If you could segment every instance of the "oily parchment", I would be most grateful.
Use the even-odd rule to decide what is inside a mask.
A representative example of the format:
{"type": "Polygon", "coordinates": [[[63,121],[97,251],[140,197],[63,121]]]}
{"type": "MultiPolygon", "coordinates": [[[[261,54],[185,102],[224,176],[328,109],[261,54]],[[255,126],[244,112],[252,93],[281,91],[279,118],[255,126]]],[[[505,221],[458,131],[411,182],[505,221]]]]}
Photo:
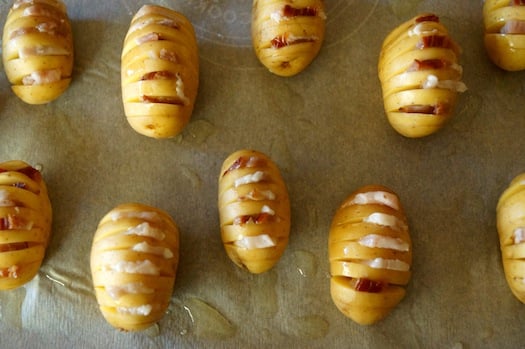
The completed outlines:
{"type": "MultiPolygon", "coordinates": [[[[262,67],[253,54],[249,32],[251,0],[150,1],[182,12],[195,24],[200,52],[200,89],[192,120],[181,135],[171,140],[153,140],[135,133],[126,122],[120,97],[120,51],[130,20],[143,2],[127,0],[66,0],[73,27],[76,53],[73,83],[61,98],[45,106],[27,106],[12,94],[4,73],[0,74],[0,160],[19,159],[42,167],[54,208],[53,235],[38,277],[24,287],[0,294],[0,348],[408,348],[516,348],[524,342],[525,306],[513,297],[504,279],[495,224],[495,208],[499,196],[512,178],[525,170],[525,116],[523,110],[524,72],[506,73],[492,65],[483,48],[482,1],[326,0],[327,32],[321,52],[309,68],[293,78],[277,78],[262,67]],[[345,197],[361,186],[376,183],[385,185],[397,192],[408,216],[413,244],[413,274],[406,297],[386,319],[372,326],[358,326],[339,312],[330,299],[327,245],[328,230],[333,214],[345,197]],[[172,214],[181,231],[181,257],[171,305],[160,324],[142,333],[121,333],[108,326],[97,308],[89,270],[89,253],[94,232],[101,217],[117,204],[132,201],[157,206],[172,214]],[[385,118],[376,66],[382,40],[395,26],[423,11],[436,12],[464,51],[461,60],[468,92],[461,94],[454,118],[442,131],[422,139],[407,139],[394,132],[385,118]],[[270,155],[282,170],[292,202],[292,230],[288,248],[276,267],[263,275],[253,276],[237,268],[226,256],[220,240],[217,207],[217,182],[221,163],[233,150],[254,148],[270,155]]],[[[11,1],[0,1],[0,20],[3,26],[11,1]]]]}

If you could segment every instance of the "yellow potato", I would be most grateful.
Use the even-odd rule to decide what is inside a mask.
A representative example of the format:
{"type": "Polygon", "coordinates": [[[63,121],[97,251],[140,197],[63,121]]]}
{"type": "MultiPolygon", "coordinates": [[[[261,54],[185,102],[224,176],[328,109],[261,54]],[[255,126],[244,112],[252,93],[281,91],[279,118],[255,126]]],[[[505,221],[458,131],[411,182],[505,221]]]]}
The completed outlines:
{"type": "Polygon", "coordinates": [[[253,48],[260,62],[273,73],[280,76],[293,76],[304,70],[314,59],[318,54],[324,40],[326,16],[324,10],[324,0],[302,0],[298,1],[286,0],[254,0],[252,7],[252,22],[251,27],[253,48]]]}
{"type": "Polygon", "coordinates": [[[31,280],[37,273],[44,258],[51,232],[52,210],[45,183],[39,171],[22,161],[8,161],[0,164],[0,291],[19,287],[31,280]]]}
{"type": "Polygon", "coordinates": [[[517,71],[525,69],[525,5],[522,1],[498,0],[486,0],[483,9],[484,26],[485,26],[484,42],[487,53],[492,62],[502,69],[509,71],[517,71]]]}
{"type": "Polygon", "coordinates": [[[514,178],[506,190],[501,195],[497,205],[497,228],[499,237],[503,268],[507,282],[513,294],[523,303],[525,303],[525,232],[525,172],[514,178]]]}
{"type": "Polygon", "coordinates": [[[387,316],[390,312],[405,296],[405,287],[411,278],[412,247],[406,218],[397,195],[384,186],[370,185],[361,188],[349,196],[336,211],[331,224],[328,242],[328,251],[331,277],[330,290],[333,302],[342,313],[356,322],[363,325],[373,324],[387,316]]]}
{"type": "Polygon", "coordinates": [[[221,236],[227,255],[238,266],[256,274],[264,272],[270,269],[277,263],[287,246],[290,230],[290,203],[288,194],[285,184],[275,163],[263,153],[251,150],[239,150],[227,157],[222,166],[218,183],[218,205],[220,222],[221,236]]]}
{"type": "Polygon", "coordinates": [[[421,14],[395,28],[384,40],[379,58],[378,69],[378,75],[381,83],[385,112],[392,127],[403,136],[413,138],[427,136],[441,129],[452,116],[457,99],[457,94],[466,90],[465,84],[461,82],[462,74],[462,68],[458,62],[460,49],[450,37],[445,27],[439,22],[439,18],[432,14],[421,14]]]}
{"type": "Polygon", "coordinates": [[[192,24],[182,14],[164,7],[153,5],[144,5],[133,18],[124,41],[121,58],[121,76],[122,98],[126,117],[132,128],[139,133],[149,137],[158,138],[168,138],[173,137],[180,133],[190,120],[197,95],[199,82],[199,62],[197,42],[192,24]]]}
{"type": "Polygon", "coordinates": [[[139,331],[150,327],[161,319],[169,305],[175,281],[179,257],[179,232],[175,223],[169,215],[160,209],[136,203],[130,203],[117,206],[102,218],[95,233],[91,250],[90,265],[97,301],[104,318],[115,328],[127,331],[139,331]]]}
{"type": "Polygon", "coordinates": [[[13,92],[26,103],[33,104],[43,104],[51,102],[60,96],[70,86],[74,57],[73,39],[71,27],[64,3],[60,0],[36,0],[30,1],[16,0],[10,10],[4,27],[3,38],[3,62],[6,74],[12,86],[13,92]]]}

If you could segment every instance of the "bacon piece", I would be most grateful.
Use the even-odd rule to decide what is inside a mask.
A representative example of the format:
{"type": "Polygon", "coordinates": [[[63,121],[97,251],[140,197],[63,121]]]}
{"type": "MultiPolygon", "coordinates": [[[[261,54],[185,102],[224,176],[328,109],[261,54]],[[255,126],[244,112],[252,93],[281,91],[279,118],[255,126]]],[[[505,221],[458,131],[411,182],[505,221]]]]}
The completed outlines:
{"type": "Polygon", "coordinates": [[[0,268],[0,277],[18,278],[19,274],[19,270],[20,268],[16,265],[14,265],[8,268],[0,268]]]}
{"type": "Polygon", "coordinates": [[[500,30],[501,35],[502,34],[525,34],[525,21],[521,20],[510,20],[505,23],[505,24],[500,30]]]}
{"type": "Polygon", "coordinates": [[[236,217],[233,222],[233,225],[241,225],[249,223],[260,224],[269,223],[267,222],[273,221],[272,220],[274,216],[268,213],[262,213],[251,215],[245,215],[236,217]]]}
{"type": "Polygon", "coordinates": [[[313,42],[317,41],[317,39],[313,37],[290,37],[286,34],[282,34],[284,35],[277,36],[273,39],[271,40],[271,44],[273,48],[277,49],[288,46],[296,44],[304,43],[313,42]]]}
{"type": "Polygon", "coordinates": [[[44,70],[36,71],[30,74],[25,76],[22,80],[23,85],[43,85],[53,83],[61,80],[61,69],[51,69],[49,70],[44,70]]]}
{"type": "Polygon", "coordinates": [[[439,22],[439,17],[433,14],[431,14],[427,15],[421,16],[415,19],[415,23],[428,22],[428,21],[433,22],[439,22]]]}
{"type": "Polygon", "coordinates": [[[262,167],[266,166],[266,164],[265,160],[255,156],[245,157],[241,156],[236,160],[233,163],[223,174],[223,176],[227,174],[229,172],[237,169],[244,168],[262,167]]]}
{"type": "Polygon", "coordinates": [[[154,71],[156,72],[151,72],[146,74],[142,76],[141,80],[160,80],[167,79],[165,80],[174,79],[177,77],[172,72],[166,71],[154,71]]]}
{"type": "Polygon", "coordinates": [[[3,252],[16,251],[25,249],[29,247],[29,243],[27,242],[18,242],[14,243],[0,244],[0,253],[3,252]]]}
{"type": "Polygon", "coordinates": [[[450,67],[451,63],[445,60],[441,59],[432,59],[422,60],[414,59],[413,63],[408,67],[407,72],[435,69],[441,69],[446,67],[450,67]]]}
{"type": "Polygon", "coordinates": [[[416,113],[434,115],[442,115],[447,113],[449,109],[449,106],[443,103],[438,103],[438,104],[434,106],[430,105],[412,105],[406,106],[399,108],[398,112],[409,113],[416,113]]]}
{"type": "Polygon", "coordinates": [[[447,36],[437,35],[430,35],[428,36],[423,36],[416,46],[418,49],[422,49],[435,47],[440,48],[450,48],[451,46],[450,40],[449,40],[447,36]]]}
{"type": "Polygon", "coordinates": [[[28,230],[32,229],[33,225],[33,223],[26,220],[16,215],[10,214],[6,215],[8,216],[2,217],[0,219],[0,230],[28,230]]]}
{"type": "Polygon", "coordinates": [[[295,8],[289,5],[285,5],[283,9],[283,16],[286,17],[290,17],[305,16],[312,17],[317,16],[318,12],[318,9],[313,7],[295,8]]]}
{"type": "Polygon", "coordinates": [[[525,0],[511,0],[509,5],[512,6],[524,6],[525,4],[525,0]]]}
{"type": "Polygon", "coordinates": [[[364,278],[358,278],[355,282],[355,290],[360,292],[377,293],[381,292],[385,285],[384,283],[380,281],[376,281],[364,278]]]}
{"type": "Polygon", "coordinates": [[[161,103],[166,104],[179,105],[183,106],[184,102],[179,98],[175,97],[163,96],[151,96],[143,95],[140,97],[140,101],[146,103],[161,103]]]}

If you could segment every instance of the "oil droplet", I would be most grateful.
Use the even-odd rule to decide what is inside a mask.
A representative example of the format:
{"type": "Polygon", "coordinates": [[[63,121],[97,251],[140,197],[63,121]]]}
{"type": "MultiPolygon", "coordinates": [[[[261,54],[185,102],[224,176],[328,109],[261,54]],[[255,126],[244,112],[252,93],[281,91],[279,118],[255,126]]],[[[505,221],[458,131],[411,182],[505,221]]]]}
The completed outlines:
{"type": "Polygon", "coordinates": [[[276,289],[277,279],[277,275],[274,270],[270,270],[270,271],[257,276],[257,278],[252,282],[256,283],[251,292],[251,298],[253,301],[252,309],[255,309],[258,317],[269,318],[273,317],[278,311],[278,300],[276,289]]]}
{"type": "Polygon", "coordinates": [[[22,304],[24,300],[26,295],[26,291],[24,287],[19,287],[19,288],[11,290],[7,292],[0,292],[0,323],[5,323],[9,327],[21,329],[22,327],[22,317],[21,312],[22,304]]]}
{"type": "Polygon", "coordinates": [[[286,331],[288,334],[298,338],[307,339],[317,339],[325,337],[327,335],[329,328],[329,323],[323,318],[317,315],[308,315],[306,316],[296,317],[288,321],[286,325],[286,331]]]}
{"type": "Polygon", "coordinates": [[[236,332],[236,328],[230,321],[214,308],[199,298],[191,297],[186,300],[184,307],[191,319],[193,324],[193,333],[199,338],[216,340],[219,339],[226,339],[234,336],[236,332]]]}
{"type": "Polygon", "coordinates": [[[389,3],[395,15],[399,18],[404,18],[408,17],[413,10],[422,0],[389,0],[389,3]]]}
{"type": "Polygon", "coordinates": [[[185,166],[181,166],[181,171],[182,175],[190,181],[192,187],[195,188],[199,188],[201,185],[201,179],[197,173],[191,169],[185,166]]]}
{"type": "Polygon", "coordinates": [[[302,250],[298,250],[293,253],[294,262],[297,270],[300,275],[304,277],[310,277],[316,274],[318,265],[316,256],[312,253],[307,251],[302,250]]]}
{"type": "Polygon", "coordinates": [[[189,123],[186,129],[186,134],[191,138],[191,142],[195,144],[203,144],[208,138],[215,130],[215,126],[211,123],[205,120],[196,120],[189,123]]]}

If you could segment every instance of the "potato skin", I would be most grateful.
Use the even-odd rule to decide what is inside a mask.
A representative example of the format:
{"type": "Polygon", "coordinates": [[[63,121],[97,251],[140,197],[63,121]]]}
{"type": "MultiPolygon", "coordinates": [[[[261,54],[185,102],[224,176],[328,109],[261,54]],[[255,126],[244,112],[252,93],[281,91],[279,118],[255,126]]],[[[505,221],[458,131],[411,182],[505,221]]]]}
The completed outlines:
{"type": "Polygon", "coordinates": [[[411,276],[412,248],[406,218],[397,195],[386,187],[378,185],[369,185],[361,188],[353,193],[343,202],[334,215],[330,229],[328,241],[328,247],[331,277],[330,282],[330,290],[332,299],[337,308],[346,316],[361,325],[368,325],[376,323],[388,315],[391,310],[404,298],[406,292],[404,286],[408,284],[411,276]]]}
{"type": "Polygon", "coordinates": [[[287,245],[290,232],[290,203],[286,186],[275,163],[266,154],[253,150],[239,150],[228,156],[221,167],[218,186],[218,205],[220,222],[221,236],[227,255],[238,266],[256,274],[262,273],[272,268],[279,260],[287,245]]]}
{"type": "Polygon", "coordinates": [[[485,0],[483,10],[484,27],[485,31],[484,36],[484,44],[488,55],[492,62],[499,67],[507,71],[519,71],[525,69],[525,33],[509,31],[507,28],[512,22],[525,21],[525,6],[521,4],[514,4],[510,1],[494,0],[485,0]]]}
{"type": "Polygon", "coordinates": [[[274,74],[285,77],[296,75],[305,69],[314,59],[318,54],[324,40],[326,16],[324,10],[324,0],[254,0],[252,7],[252,21],[251,28],[254,51],[260,62],[274,74]]]}
{"type": "Polygon", "coordinates": [[[384,108],[389,122],[394,129],[403,136],[412,138],[423,137],[434,133],[441,129],[453,115],[458,93],[466,90],[465,84],[461,82],[462,74],[462,68],[458,62],[461,48],[450,37],[446,28],[439,22],[439,18],[435,14],[425,13],[415,17],[395,28],[384,40],[380,54],[378,66],[378,74],[382,89],[384,108]]]}
{"type": "Polygon", "coordinates": [[[503,268],[507,282],[513,294],[523,303],[525,303],[525,239],[525,172],[514,178],[501,195],[498,202],[496,211],[497,221],[497,228],[499,237],[503,268]]]}
{"type": "Polygon", "coordinates": [[[6,74],[12,86],[12,90],[20,99],[29,104],[45,104],[57,99],[70,85],[74,59],[73,36],[66,8],[62,0],[35,0],[28,2],[16,0],[9,12],[4,26],[3,39],[3,62],[6,74]]]}
{"type": "Polygon", "coordinates": [[[129,123],[135,131],[146,136],[156,138],[168,138],[173,137],[180,133],[190,120],[197,95],[199,82],[199,64],[198,49],[194,29],[189,20],[180,13],[164,7],[153,5],[143,5],[135,15],[132,20],[124,42],[121,58],[121,80],[122,96],[125,114],[129,123]]]}
{"type": "Polygon", "coordinates": [[[179,257],[179,231],[173,219],[165,212],[157,208],[137,203],[126,203],[115,207],[102,218],[95,233],[91,250],[90,267],[97,300],[100,310],[109,324],[118,329],[126,331],[139,331],[150,327],[161,319],[169,305],[175,281],[179,257]]]}
{"type": "Polygon", "coordinates": [[[19,287],[30,281],[37,273],[44,258],[46,249],[50,239],[52,218],[52,210],[45,183],[40,172],[23,161],[15,160],[0,163],[0,290],[6,290],[19,287]]]}

